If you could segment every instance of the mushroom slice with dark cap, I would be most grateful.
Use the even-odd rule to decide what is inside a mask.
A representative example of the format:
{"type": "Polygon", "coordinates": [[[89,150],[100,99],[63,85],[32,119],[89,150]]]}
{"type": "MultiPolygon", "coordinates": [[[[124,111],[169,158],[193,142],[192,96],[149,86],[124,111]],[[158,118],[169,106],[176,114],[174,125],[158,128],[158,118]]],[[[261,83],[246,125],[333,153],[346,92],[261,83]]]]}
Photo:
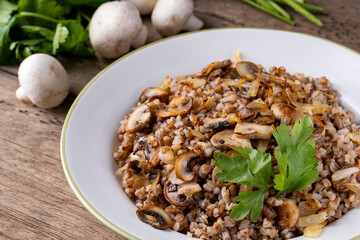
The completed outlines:
{"type": "Polygon", "coordinates": [[[246,123],[238,123],[235,128],[234,132],[240,135],[240,137],[248,139],[270,139],[272,135],[273,129],[271,126],[267,125],[262,125],[253,123],[249,123],[245,122],[246,123]]]}
{"type": "Polygon", "coordinates": [[[136,143],[134,147],[134,151],[130,154],[130,161],[133,161],[137,163],[137,167],[146,170],[144,171],[148,171],[152,169],[160,162],[159,155],[160,150],[161,146],[159,139],[152,134],[151,134],[140,138],[138,142],[136,143]]]}
{"type": "Polygon", "coordinates": [[[195,175],[193,171],[192,170],[192,163],[200,158],[200,155],[191,152],[187,152],[180,155],[177,159],[175,163],[175,169],[177,177],[178,177],[184,181],[190,181],[194,179],[195,175]]]}
{"type": "Polygon", "coordinates": [[[156,113],[158,117],[168,117],[182,115],[186,113],[191,109],[192,105],[192,98],[185,95],[181,95],[183,96],[177,96],[173,98],[165,109],[159,110],[156,113]]]}
{"type": "Polygon", "coordinates": [[[249,80],[254,80],[257,76],[258,72],[260,71],[259,69],[254,63],[250,62],[243,61],[236,64],[236,67],[237,71],[242,78],[251,79],[249,80]]]}
{"type": "Polygon", "coordinates": [[[147,100],[150,99],[154,99],[156,98],[161,100],[159,101],[165,102],[167,101],[169,93],[166,91],[158,87],[151,87],[146,89],[142,92],[142,93],[139,99],[140,102],[143,103],[147,100]]]}
{"type": "Polygon", "coordinates": [[[194,182],[185,182],[180,179],[176,176],[176,172],[175,169],[170,172],[164,185],[164,195],[166,200],[170,203],[176,206],[180,206],[185,207],[190,205],[193,203],[192,196],[194,194],[198,192],[202,191],[202,189],[199,184],[198,184],[194,182]]]}
{"type": "Polygon", "coordinates": [[[125,127],[125,131],[130,132],[135,132],[144,128],[147,126],[149,122],[151,117],[151,113],[149,107],[146,105],[141,105],[135,109],[129,117],[125,127]]]}
{"type": "Polygon", "coordinates": [[[239,116],[241,120],[249,122],[251,121],[255,123],[264,124],[274,123],[274,118],[271,112],[266,104],[259,102],[251,102],[246,105],[246,106],[239,110],[238,115],[239,116]]]}
{"type": "Polygon", "coordinates": [[[230,129],[229,129],[217,133],[211,137],[210,141],[211,143],[214,147],[223,148],[240,147],[244,147],[252,149],[252,146],[250,140],[248,139],[243,138],[239,135],[234,133],[234,130],[230,129]]]}
{"type": "Polygon", "coordinates": [[[234,121],[232,121],[226,118],[218,118],[214,119],[206,119],[204,122],[203,126],[207,131],[218,130],[222,130],[230,127],[234,125],[235,125],[236,122],[234,121]]]}
{"type": "Polygon", "coordinates": [[[293,107],[285,103],[273,103],[270,109],[273,113],[273,115],[277,121],[278,120],[287,124],[293,124],[303,116],[293,107]]]}
{"type": "Polygon", "coordinates": [[[195,74],[198,76],[205,76],[210,75],[208,74],[214,70],[223,68],[227,67],[231,65],[231,60],[229,59],[222,61],[217,61],[213,62],[201,70],[201,71],[195,74]]]}
{"type": "Polygon", "coordinates": [[[145,174],[138,173],[138,171],[141,171],[141,169],[137,168],[137,166],[133,164],[128,165],[130,166],[127,172],[130,177],[127,180],[127,185],[131,186],[134,189],[138,189],[144,186],[153,185],[157,185],[160,181],[160,171],[157,171],[145,174]]]}
{"type": "Polygon", "coordinates": [[[173,221],[172,219],[166,211],[159,207],[155,206],[146,206],[137,210],[136,213],[139,219],[144,222],[151,225],[152,226],[159,229],[167,229],[172,227],[173,225],[173,221]]]}
{"type": "Polygon", "coordinates": [[[188,78],[184,79],[178,82],[181,84],[189,86],[194,89],[195,89],[202,86],[206,84],[206,80],[201,78],[188,78]]]}

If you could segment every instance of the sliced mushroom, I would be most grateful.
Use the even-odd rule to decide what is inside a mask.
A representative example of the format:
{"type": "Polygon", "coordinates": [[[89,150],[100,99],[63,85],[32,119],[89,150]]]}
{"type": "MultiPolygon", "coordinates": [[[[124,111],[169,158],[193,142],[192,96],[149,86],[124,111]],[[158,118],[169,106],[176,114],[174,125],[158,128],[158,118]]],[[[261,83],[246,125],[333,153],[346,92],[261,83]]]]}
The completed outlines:
{"type": "Polygon", "coordinates": [[[146,206],[144,207],[139,209],[135,212],[140,220],[156,228],[161,229],[167,229],[172,227],[173,225],[173,221],[172,219],[166,211],[156,206],[146,206]]]}
{"type": "Polygon", "coordinates": [[[156,113],[158,117],[169,117],[173,116],[182,115],[186,113],[191,109],[192,105],[192,98],[185,95],[181,95],[183,96],[178,96],[173,98],[168,105],[167,109],[159,110],[156,113]]]}
{"type": "Polygon", "coordinates": [[[301,118],[302,116],[295,108],[285,103],[274,103],[270,108],[276,120],[278,120],[287,124],[293,124],[301,118]]]}
{"type": "Polygon", "coordinates": [[[306,203],[310,208],[315,210],[316,211],[321,209],[322,208],[322,204],[321,203],[317,198],[313,197],[314,196],[310,194],[308,195],[307,195],[305,199],[306,199],[306,203]]]}
{"type": "Polygon", "coordinates": [[[206,76],[211,72],[214,70],[224,68],[230,65],[231,65],[231,60],[227,59],[228,60],[220,61],[216,61],[210,64],[199,72],[199,73],[195,74],[198,76],[206,76]]]}
{"type": "Polygon", "coordinates": [[[183,80],[182,80],[178,83],[185,85],[192,87],[191,88],[195,89],[202,86],[206,84],[206,80],[201,78],[188,78],[183,80]]]}
{"type": "Polygon", "coordinates": [[[217,118],[215,119],[206,119],[203,124],[204,129],[209,131],[218,130],[222,130],[227,128],[235,124],[237,122],[231,121],[230,121],[226,118],[217,118]]]}
{"type": "Polygon", "coordinates": [[[169,174],[164,185],[164,195],[166,200],[170,203],[176,206],[181,206],[183,207],[188,206],[193,203],[192,195],[198,192],[202,191],[202,189],[199,184],[192,182],[185,182],[178,178],[177,178],[175,170],[172,170],[169,174]]]}
{"type": "Polygon", "coordinates": [[[254,63],[250,62],[243,61],[236,64],[236,67],[237,71],[242,78],[251,79],[249,80],[254,80],[257,76],[258,72],[259,74],[259,69],[254,63]]]}
{"type": "Polygon", "coordinates": [[[167,101],[169,93],[161,88],[159,87],[151,87],[146,89],[142,92],[142,93],[139,99],[140,102],[143,103],[147,100],[149,99],[153,99],[157,98],[161,100],[159,101],[165,102],[167,101]]]}
{"type": "Polygon", "coordinates": [[[197,183],[193,182],[188,182],[181,184],[179,188],[178,189],[178,195],[185,195],[186,197],[190,197],[194,194],[201,191],[202,190],[201,186],[197,183]]]}
{"type": "Polygon", "coordinates": [[[254,123],[262,125],[271,124],[274,122],[274,118],[271,114],[270,116],[260,116],[253,120],[254,123]]]}
{"type": "Polygon", "coordinates": [[[224,78],[220,78],[221,82],[230,87],[235,87],[239,88],[240,87],[245,83],[246,83],[246,80],[244,79],[240,79],[224,78]]]}
{"type": "Polygon", "coordinates": [[[192,136],[196,137],[201,141],[207,140],[208,138],[204,135],[198,131],[193,129],[189,129],[189,133],[190,132],[192,136]]]}
{"type": "Polygon", "coordinates": [[[360,135],[358,134],[352,133],[348,133],[348,135],[347,136],[354,142],[358,144],[360,144],[360,135]]]}
{"type": "Polygon", "coordinates": [[[274,122],[274,118],[271,113],[271,112],[266,104],[259,102],[251,102],[241,109],[238,113],[239,116],[241,120],[249,122],[250,121],[251,121],[258,124],[269,124],[274,122]]]}
{"type": "Polygon", "coordinates": [[[266,152],[267,149],[270,142],[270,140],[263,140],[259,139],[261,140],[257,140],[257,145],[256,149],[261,151],[266,152]]]}
{"type": "Polygon", "coordinates": [[[248,91],[248,95],[251,97],[256,97],[260,86],[260,81],[259,79],[255,79],[251,84],[248,91]]]}
{"type": "Polygon", "coordinates": [[[148,173],[144,173],[143,174],[142,169],[138,168],[134,162],[132,162],[127,165],[127,169],[126,172],[128,177],[126,181],[126,184],[133,189],[138,189],[144,186],[153,185],[157,185],[160,181],[160,171],[155,171],[148,173]]]}
{"type": "Polygon", "coordinates": [[[308,216],[316,213],[316,211],[320,210],[322,207],[322,205],[319,200],[314,197],[310,194],[306,196],[306,201],[304,201],[300,202],[298,207],[299,209],[299,213],[300,217],[304,216],[308,216]]]}
{"type": "Polygon", "coordinates": [[[357,194],[359,194],[360,192],[360,183],[344,183],[344,186],[351,191],[357,194]]]}
{"type": "Polygon", "coordinates": [[[304,237],[309,238],[318,238],[322,233],[326,224],[326,222],[323,222],[323,223],[312,225],[305,228],[304,229],[303,234],[304,232],[304,237]]]}
{"type": "Polygon", "coordinates": [[[304,216],[308,216],[314,214],[315,214],[316,210],[312,209],[305,201],[301,201],[299,204],[298,209],[299,207],[299,215],[300,217],[304,216]]]}
{"type": "Polygon", "coordinates": [[[272,135],[273,129],[271,126],[267,125],[261,125],[253,123],[249,123],[246,122],[242,123],[237,123],[234,132],[240,135],[240,137],[248,139],[270,139],[272,135]]]}
{"type": "Polygon", "coordinates": [[[263,103],[259,102],[250,102],[252,103],[248,103],[245,107],[248,109],[254,110],[260,114],[261,115],[265,116],[270,115],[270,111],[267,105],[263,103]]]}
{"type": "Polygon", "coordinates": [[[147,127],[151,117],[151,113],[149,107],[146,105],[141,105],[135,109],[128,119],[128,120],[125,127],[125,131],[130,132],[135,132],[140,130],[146,127],[146,125],[147,127]]]}
{"type": "Polygon", "coordinates": [[[245,107],[243,107],[243,108],[239,110],[238,115],[239,116],[241,120],[245,121],[249,121],[253,120],[256,116],[256,111],[251,109],[249,109],[245,107]]]}
{"type": "Polygon", "coordinates": [[[159,87],[164,90],[168,89],[168,88],[172,82],[174,80],[168,76],[160,83],[159,87]]]}
{"type": "Polygon", "coordinates": [[[160,148],[160,151],[158,156],[161,162],[163,162],[165,164],[170,164],[174,165],[175,163],[175,157],[171,148],[172,147],[164,146],[160,148]]]}
{"type": "Polygon", "coordinates": [[[311,115],[315,115],[320,114],[326,111],[329,111],[330,107],[329,105],[325,104],[323,104],[319,101],[315,101],[311,104],[300,104],[300,106],[298,106],[298,108],[301,112],[306,113],[311,115]]]}
{"type": "Polygon", "coordinates": [[[284,229],[288,229],[293,227],[297,222],[299,218],[299,210],[295,202],[292,200],[284,198],[280,199],[284,202],[279,206],[277,207],[279,220],[278,222],[280,227],[284,229]]]}
{"type": "Polygon", "coordinates": [[[325,130],[324,125],[320,119],[315,116],[311,116],[311,118],[313,122],[314,130],[312,134],[312,138],[315,140],[319,138],[321,136],[322,136],[325,130]]]}
{"type": "Polygon", "coordinates": [[[325,212],[320,212],[320,213],[307,216],[300,217],[299,220],[299,227],[306,227],[322,223],[326,221],[328,217],[328,214],[325,212]]]}
{"type": "Polygon", "coordinates": [[[148,171],[152,170],[160,161],[158,154],[159,155],[161,144],[158,138],[151,134],[140,138],[138,142],[136,143],[134,147],[134,151],[130,154],[129,158],[131,158],[129,160],[135,163],[140,168],[146,170],[144,171],[148,171]]]}
{"type": "Polygon", "coordinates": [[[211,137],[210,141],[213,146],[219,148],[225,148],[225,149],[233,147],[240,147],[253,149],[251,143],[249,139],[245,139],[240,136],[239,135],[234,133],[234,130],[230,129],[229,129],[217,133],[211,137]]]}
{"type": "Polygon", "coordinates": [[[332,181],[339,181],[351,176],[351,175],[360,171],[359,168],[355,167],[351,167],[349,168],[338,170],[332,174],[331,179],[332,177],[332,181]]]}
{"type": "Polygon", "coordinates": [[[212,109],[214,105],[214,97],[208,97],[206,101],[199,106],[193,109],[193,111],[195,114],[203,110],[204,109],[208,110],[208,111],[212,109]]]}
{"type": "Polygon", "coordinates": [[[194,179],[195,175],[193,171],[192,170],[192,164],[196,161],[200,159],[200,155],[192,153],[193,152],[188,152],[180,155],[176,160],[175,165],[175,169],[177,177],[178,177],[184,181],[190,181],[194,179]]]}

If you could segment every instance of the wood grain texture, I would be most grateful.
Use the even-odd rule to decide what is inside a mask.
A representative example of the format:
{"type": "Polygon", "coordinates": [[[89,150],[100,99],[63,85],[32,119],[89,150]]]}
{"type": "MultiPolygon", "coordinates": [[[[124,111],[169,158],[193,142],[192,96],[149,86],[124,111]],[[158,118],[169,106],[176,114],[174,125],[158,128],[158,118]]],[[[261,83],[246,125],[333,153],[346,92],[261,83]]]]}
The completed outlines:
{"type": "MultiPolygon", "coordinates": [[[[0,67],[0,239],[123,239],[104,226],[84,208],[71,189],[67,182],[61,165],[59,145],[62,126],[68,110],[76,96],[90,79],[111,62],[98,58],[87,59],[70,56],[62,56],[58,58],[66,68],[70,77],[71,85],[71,93],[61,106],[52,110],[46,110],[22,104],[15,99],[15,91],[18,87],[17,74],[18,65],[0,67]]],[[[297,25],[291,26],[276,19],[245,4],[240,0],[195,0],[195,14],[205,22],[205,28],[232,27],[256,27],[281,29],[312,34],[340,43],[355,50],[360,51],[360,1],[356,0],[311,0],[310,3],[324,5],[327,13],[319,16],[325,25],[322,29],[290,10],[297,25]]],[[[160,39],[156,32],[152,31],[149,42],[160,39]]],[[[150,26],[150,21],[148,16],[145,20],[145,25],[150,26]]]]}

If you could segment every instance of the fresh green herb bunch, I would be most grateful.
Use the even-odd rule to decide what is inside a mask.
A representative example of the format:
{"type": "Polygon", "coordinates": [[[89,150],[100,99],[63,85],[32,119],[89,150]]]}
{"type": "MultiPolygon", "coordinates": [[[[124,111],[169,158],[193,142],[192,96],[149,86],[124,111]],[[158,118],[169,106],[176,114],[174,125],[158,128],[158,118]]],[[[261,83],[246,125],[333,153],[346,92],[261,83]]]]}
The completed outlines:
{"type": "Polygon", "coordinates": [[[294,21],[292,21],[290,15],[281,5],[290,7],[317,25],[321,27],[323,26],[323,22],[316,17],[310,12],[317,13],[323,13],[324,9],[320,6],[309,4],[305,2],[307,0],[242,0],[246,3],[273,16],[291,25],[295,25],[294,21]]]}
{"type": "Polygon", "coordinates": [[[279,147],[280,151],[275,151],[274,155],[276,159],[279,171],[276,175],[274,173],[270,154],[255,149],[241,148],[233,148],[241,155],[233,154],[230,157],[223,153],[214,153],[215,165],[224,171],[217,173],[218,180],[247,185],[257,188],[259,190],[253,191],[240,192],[236,200],[239,204],[234,206],[230,214],[231,218],[240,220],[244,218],[251,212],[250,219],[255,222],[262,212],[263,204],[266,193],[272,188],[278,191],[277,197],[282,193],[288,191],[295,191],[305,189],[319,177],[319,173],[317,169],[318,162],[314,157],[316,150],[315,141],[309,138],[313,131],[311,118],[308,115],[295,123],[291,135],[289,125],[282,124],[272,133],[279,147]]]}
{"type": "Polygon", "coordinates": [[[60,52],[65,52],[80,56],[93,56],[93,51],[91,48],[86,46],[86,42],[89,38],[89,34],[87,28],[90,18],[83,12],[90,7],[97,7],[107,0],[0,0],[0,64],[9,64],[15,59],[22,60],[34,53],[44,53],[54,55],[60,52]]]}

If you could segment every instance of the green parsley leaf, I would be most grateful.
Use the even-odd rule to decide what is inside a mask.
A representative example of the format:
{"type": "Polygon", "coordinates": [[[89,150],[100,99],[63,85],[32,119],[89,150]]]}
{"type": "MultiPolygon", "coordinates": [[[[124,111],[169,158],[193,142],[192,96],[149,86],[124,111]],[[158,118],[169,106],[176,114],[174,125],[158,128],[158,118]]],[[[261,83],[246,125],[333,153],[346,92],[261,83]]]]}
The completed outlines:
{"type": "MultiPolygon", "coordinates": [[[[259,188],[267,187],[272,186],[269,184],[270,176],[273,173],[271,163],[271,155],[254,149],[246,156],[247,158],[234,154],[230,157],[223,153],[214,153],[215,160],[214,164],[225,172],[216,173],[219,180],[224,181],[253,186],[259,188]]],[[[251,150],[235,149],[236,150],[240,150],[242,152],[251,150]]]]}
{"type": "Polygon", "coordinates": [[[82,5],[94,7],[98,7],[99,6],[103,3],[107,2],[109,0],[63,0],[66,2],[72,5],[82,5]]]}
{"type": "Polygon", "coordinates": [[[61,43],[65,43],[67,36],[68,38],[69,33],[68,29],[65,27],[60,23],[58,23],[56,29],[54,36],[53,43],[53,47],[52,54],[55,55],[58,48],[59,48],[60,44],[61,43]]]}
{"type": "Polygon", "coordinates": [[[13,11],[17,10],[17,5],[14,4],[10,2],[5,0],[1,0],[0,3],[0,24],[7,24],[11,18],[11,15],[13,11]]]}
{"type": "Polygon", "coordinates": [[[33,46],[39,45],[46,41],[46,39],[26,39],[28,40],[24,40],[13,42],[12,42],[9,49],[12,50],[16,49],[15,50],[15,58],[21,61],[25,59],[26,57],[30,56],[33,52],[33,46]]]}
{"type": "Polygon", "coordinates": [[[10,29],[14,26],[16,21],[15,18],[11,18],[7,24],[0,24],[0,64],[3,64],[11,62],[14,58],[12,51],[9,50],[12,41],[9,35],[10,29]]]}
{"type": "Polygon", "coordinates": [[[50,0],[20,0],[18,4],[18,7],[19,11],[38,13],[44,15],[54,18],[60,19],[64,17],[64,15],[70,11],[70,10],[69,6],[64,6],[59,4],[60,1],[50,0]]]}
{"type": "MultiPolygon", "coordinates": [[[[306,142],[312,133],[314,129],[311,127],[312,121],[309,115],[299,120],[294,124],[292,135],[290,133],[290,128],[289,126],[282,123],[281,123],[279,127],[277,127],[277,131],[273,131],[273,135],[277,142],[279,146],[281,152],[285,152],[287,150],[288,146],[294,146],[296,147],[306,142]]],[[[313,144],[311,145],[315,146],[315,143],[311,138],[308,144],[313,144]]]]}
{"type": "Polygon", "coordinates": [[[46,38],[47,40],[51,41],[55,40],[54,39],[55,32],[47,28],[39,26],[25,25],[20,27],[23,29],[22,30],[29,34],[29,37],[34,38],[41,36],[46,38]]]}
{"type": "Polygon", "coordinates": [[[273,175],[273,171],[271,163],[271,155],[255,149],[252,150],[247,148],[233,148],[242,155],[232,154],[230,157],[223,153],[214,153],[215,165],[224,171],[217,173],[218,180],[248,185],[259,188],[257,191],[241,192],[236,199],[240,203],[233,207],[231,212],[230,217],[234,219],[243,219],[251,210],[251,220],[254,221],[260,216],[263,205],[264,197],[269,188],[273,186],[270,182],[270,176],[273,175]]]}
{"type": "Polygon", "coordinates": [[[304,144],[297,147],[290,146],[288,151],[286,153],[282,153],[277,151],[275,153],[275,157],[278,163],[279,173],[275,175],[274,181],[275,185],[274,188],[279,191],[280,191],[278,195],[285,191],[294,191],[298,190],[305,189],[318,178],[319,174],[316,168],[318,164],[317,159],[313,157],[316,151],[317,150],[308,144],[304,144]]]}
{"type": "Polygon", "coordinates": [[[86,47],[85,43],[89,38],[89,34],[88,30],[84,28],[80,22],[73,20],[63,20],[65,21],[60,21],[61,24],[68,29],[69,33],[68,37],[67,37],[65,42],[60,44],[60,50],[66,52],[76,55],[81,56],[93,56],[94,53],[92,49],[88,47],[86,47]]]}
{"type": "Polygon", "coordinates": [[[240,202],[240,203],[234,206],[230,214],[230,218],[240,220],[244,218],[251,212],[250,218],[252,221],[256,221],[260,215],[262,211],[265,194],[267,193],[268,189],[269,188],[264,188],[259,190],[255,191],[240,192],[239,195],[236,199],[236,201],[240,202]]]}
{"type": "Polygon", "coordinates": [[[317,167],[318,163],[316,158],[314,158],[316,150],[315,145],[315,141],[311,139],[308,139],[313,131],[311,118],[307,116],[296,122],[291,135],[290,134],[290,128],[282,123],[273,134],[280,148],[280,151],[275,151],[274,155],[278,163],[279,173],[275,175],[274,180],[275,185],[274,188],[279,191],[278,196],[285,191],[293,191],[305,189],[318,178],[319,174],[317,167]]]}
{"type": "Polygon", "coordinates": [[[311,118],[307,116],[296,122],[291,135],[290,131],[290,127],[282,123],[273,134],[281,150],[274,153],[278,165],[279,173],[274,176],[272,165],[271,162],[271,155],[267,153],[253,149],[243,148],[233,148],[241,155],[233,154],[230,157],[223,153],[214,153],[215,165],[224,171],[217,173],[218,180],[249,185],[258,188],[256,191],[240,192],[236,200],[240,203],[233,207],[229,217],[240,220],[244,218],[251,212],[250,218],[254,222],[260,215],[262,210],[264,198],[268,190],[273,187],[279,191],[278,196],[285,191],[293,191],[305,189],[317,179],[319,175],[317,168],[318,162],[314,157],[316,150],[315,141],[309,138],[313,131],[311,118]],[[270,177],[273,176],[273,180],[274,184],[271,184],[270,177]]]}

